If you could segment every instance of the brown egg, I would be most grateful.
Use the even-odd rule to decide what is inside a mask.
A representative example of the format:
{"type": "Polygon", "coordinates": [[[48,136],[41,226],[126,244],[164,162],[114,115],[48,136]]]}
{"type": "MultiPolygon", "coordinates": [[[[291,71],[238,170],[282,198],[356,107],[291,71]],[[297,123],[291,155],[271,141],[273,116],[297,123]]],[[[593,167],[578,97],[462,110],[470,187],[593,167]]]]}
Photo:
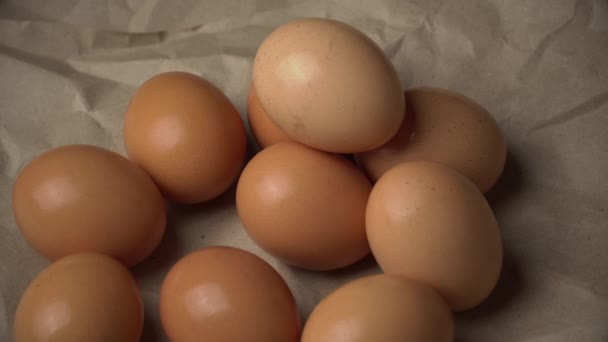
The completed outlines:
{"type": "Polygon", "coordinates": [[[55,262],[42,271],[32,282],[22,296],[15,315],[14,328],[14,342],[109,342],[136,342],[140,340],[143,326],[143,309],[136,283],[126,268],[112,258],[99,254],[72,254],[55,262]]]}
{"type": "Polygon", "coordinates": [[[385,273],[400,275],[426,283],[443,295],[452,309],[456,311],[472,308],[484,300],[495,287],[502,265],[502,246],[497,222],[484,196],[472,182],[451,168],[434,162],[407,162],[394,167],[380,178],[371,192],[366,213],[367,236],[374,256],[385,273]]]}
{"type": "Polygon", "coordinates": [[[427,286],[402,277],[386,275],[376,275],[360,278],[340,287],[319,303],[310,316],[303,330],[301,342],[383,342],[412,341],[419,342],[452,342],[454,335],[454,324],[450,310],[443,299],[433,290],[427,286]]]}
{"type": "Polygon", "coordinates": [[[265,250],[289,264],[310,270],[328,270],[347,266],[366,256],[370,252],[365,233],[365,208],[371,188],[370,182],[354,165],[343,157],[323,152],[295,143],[279,143],[259,152],[246,166],[238,182],[236,197],[237,211],[243,225],[252,239],[265,250]]]}
{"type": "Polygon", "coordinates": [[[16,223],[25,238],[36,251],[52,260],[77,252],[98,252],[114,257],[129,266],[136,264],[148,256],[159,244],[165,230],[166,214],[163,198],[151,179],[141,169],[119,154],[97,147],[85,145],[68,145],[48,151],[32,161],[18,175],[13,188],[13,210],[16,223]]]}
{"type": "Polygon", "coordinates": [[[407,117],[398,132],[388,143],[377,149],[355,155],[358,162],[374,181],[392,167],[404,161],[425,160],[439,162],[457,170],[472,180],[484,193],[491,188],[500,176],[505,165],[507,146],[501,131],[493,117],[481,106],[465,96],[445,90],[430,88],[420,88],[405,91],[408,112],[407,117]]]}
{"type": "Polygon", "coordinates": [[[203,202],[219,195],[229,188],[239,174],[246,155],[246,133],[239,113],[227,97],[213,85],[199,76],[182,72],[168,72],[155,76],[147,81],[137,90],[130,103],[125,117],[124,128],[124,141],[129,157],[148,172],[166,196],[178,202],[187,203],[203,202]]]}
{"type": "Polygon", "coordinates": [[[270,265],[255,255],[240,249],[229,247],[208,247],[185,256],[174,265],[163,282],[160,294],[160,314],[162,323],[167,335],[172,342],[208,341],[289,342],[298,342],[300,330],[300,321],[295,301],[287,285],[282,278],[270,265]]]}
{"type": "Polygon", "coordinates": [[[253,66],[253,84],[260,103],[274,123],[294,140],[325,151],[340,153],[350,153],[366,151],[384,144],[395,134],[403,119],[404,103],[400,82],[395,69],[379,47],[365,35],[349,25],[330,19],[311,18],[293,21],[278,28],[267,37],[258,49],[253,66]]]}
{"type": "Polygon", "coordinates": [[[293,142],[293,140],[272,122],[265,112],[256,96],[253,86],[251,85],[248,96],[248,121],[254,138],[256,142],[261,149],[268,147],[279,142],[293,142]]]}

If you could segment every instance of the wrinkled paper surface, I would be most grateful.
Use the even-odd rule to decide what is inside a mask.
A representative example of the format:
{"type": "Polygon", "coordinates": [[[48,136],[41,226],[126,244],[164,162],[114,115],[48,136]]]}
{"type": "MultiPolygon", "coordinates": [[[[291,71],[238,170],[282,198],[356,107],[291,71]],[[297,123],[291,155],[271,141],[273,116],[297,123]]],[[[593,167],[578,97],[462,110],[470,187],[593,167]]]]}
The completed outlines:
{"type": "MultiPolygon", "coordinates": [[[[506,256],[503,275],[497,289],[487,301],[474,310],[456,315],[458,342],[509,341],[546,342],[608,342],[608,164],[608,4],[605,0],[417,1],[326,1],[233,0],[225,1],[96,0],[13,0],[0,2],[0,341],[10,341],[14,311],[26,286],[48,262],[36,254],[20,236],[11,212],[11,183],[25,163],[47,149],[65,144],[88,143],[123,152],[121,129],[124,110],[136,87],[148,78],[163,71],[180,70],[202,75],[226,93],[244,117],[253,56],[262,39],[279,25],[298,17],[327,17],[345,21],[366,33],[383,48],[397,68],[404,88],[424,85],[448,88],[471,97],[489,109],[505,132],[511,153],[502,180],[488,196],[501,226],[506,256]]],[[[158,295],[161,282],[169,267],[184,254],[204,246],[222,244],[241,247],[264,257],[284,276],[295,295],[304,318],[319,300],[345,281],[379,271],[371,258],[343,270],[321,273],[298,270],[277,262],[254,245],[242,228],[235,212],[233,190],[208,204],[193,206],[171,206],[167,233],[162,245],[148,260],[133,269],[145,303],[146,320],[143,341],[165,341],[158,317],[158,295]]]]}

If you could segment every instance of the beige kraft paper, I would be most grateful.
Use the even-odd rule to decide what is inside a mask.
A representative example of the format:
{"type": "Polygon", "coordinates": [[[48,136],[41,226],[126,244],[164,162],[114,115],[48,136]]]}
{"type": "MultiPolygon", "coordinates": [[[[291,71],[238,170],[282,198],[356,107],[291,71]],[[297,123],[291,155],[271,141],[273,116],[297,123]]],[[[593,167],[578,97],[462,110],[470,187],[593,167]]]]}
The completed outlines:
{"type": "MultiPolygon", "coordinates": [[[[511,152],[502,180],[488,196],[500,223],[506,256],[503,275],[493,295],[477,309],[456,315],[457,342],[608,342],[608,63],[608,2],[604,0],[559,0],[373,1],[187,0],[177,1],[145,0],[0,0],[0,342],[11,342],[13,315],[22,292],[37,273],[49,263],[26,244],[14,223],[11,208],[11,185],[22,166],[44,150],[65,144],[80,143],[93,144],[124,153],[122,142],[122,119],[127,104],[136,87],[152,75],[169,70],[182,70],[202,75],[223,90],[244,116],[253,56],[264,37],[281,24],[299,17],[328,17],[346,22],[366,33],[383,48],[397,68],[404,88],[424,85],[447,88],[465,94],[489,109],[504,132],[511,152]]],[[[214,244],[237,246],[261,255],[283,275],[294,293],[304,319],[324,296],[347,280],[379,271],[371,258],[343,270],[321,273],[303,271],[281,264],[255,246],[240,225],[234,206],[234,188],[225,195],[207,204],[194,206],[170,206],[168,229],[162,245],[148,260],[133,269],[145,303],[145,331],[141,341],[166,341],[158,317],[158,292],[167,269],[187,252],[214,244]]]]}

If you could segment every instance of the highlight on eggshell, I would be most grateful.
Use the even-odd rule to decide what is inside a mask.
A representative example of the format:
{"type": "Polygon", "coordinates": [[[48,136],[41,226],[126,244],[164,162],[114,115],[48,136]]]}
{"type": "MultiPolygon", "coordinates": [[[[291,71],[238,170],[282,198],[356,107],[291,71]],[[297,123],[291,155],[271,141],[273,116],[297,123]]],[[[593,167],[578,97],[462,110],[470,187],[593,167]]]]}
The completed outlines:
{"type": "Polygon", "coordinates": [[[94,253],[78,253],[61,258],[47,267],[34,278],[21,297],[16,310],[13,328],[14,342],[60,341],[65,342],[105,342],[109,341],[136,342],[140,341],[143,329],[144,314],[142,301],[135,281],[127,269],[117,261],[105,255],[94,253]]]}
{"type": "Polygon", "coordinates": [[[292,139],[320,150],[338,153],[353,153],[371,150],[384,144],[395,134],[403,120],[404,104],[400,81],[394,67],[379,47],[367,36],[350,25],[330,19],[308,18],[290,22],[276,29],[264,40],[257,51],[253,65],[253,84],[258,99],[272,121],[292,139]]]}
{"type": "Polygon", "coordinates": [[[166,219],[165,204],[161,194],[152,180],[141,168],[117,153],[92,145],[66,145],[49,150],[30,161],[20,172],[14,183],[12,201],[14,218],[21,233],[34,250],[53,261],[76,252],[96,252],[109,255],[129,266],[137,264],[150,255],[159,244],[165,231],[166,219]]]}
{"type": "Polygon", "coordinates": [[[251,342],[279,341],[284,342],[298,342],[300,334],[300,320],[295,300],[289,288],[279,273],[263,259],[242,249],[224,246],[215,246],[201,249],[184,256],[170,269],[163,282],[160,292],[160,317],[165,332],[172,342],[184,342],[197,341],[203,338],[209,341],[239,341],[245,339],[251,342]]]}
{"type": "Polygon", "coordinates": [[[129,158],[142,167],[152,178],[167,197],[179,203],[200,203],[214,198],[225,192],[238,177],[246,157],[247,143],[246,133],[243,122],[237,110],[229,99],[215,86],[200,76],[183,72],[167,72],[155,76],[143,83],[137,90],[129,103],[124,122],[124,142],[129,158]]]}
{"type": "Polygon", "coordinates": [[[485,197],[473,183],[457,171],[439,163],[422,161],[401,163],[388,171],[375,183],[369,198],[366,211],[366,232],[372,253],[384,273],[406,277],[429,285],[445,298],[452,310],[461,311],[475,307],[487,298],[496,285],[501,271],[503,254],[500,232],[496,219],[485,197]]]}
{"type": "Polygon", "coordinates": [[[381,274],[362,277],[342,285],[327,296],[316,306],[306,322],[302,335],[302,342],[362,342],[366,341],[385,342],[407,341],[426,342],[452,342],[454,337],[454,324],[451,312],[443,298],[428,286],[403,277],[381,274]]]}
{"type": "Polygon", "coordinates": [[[249,235],[260,247],[281,260],[296,267],[313,270],[327,270],[345,267],[361,259],[369,254],[369,247],[365,233],[365,209],[371,188],[371,184],[364,174],[351,162],[340,156],[324,152],[296,143],[278,143],[259,152],[245,167],[238,181],[236,193],[237,212],[243,226],[249,235]]]}

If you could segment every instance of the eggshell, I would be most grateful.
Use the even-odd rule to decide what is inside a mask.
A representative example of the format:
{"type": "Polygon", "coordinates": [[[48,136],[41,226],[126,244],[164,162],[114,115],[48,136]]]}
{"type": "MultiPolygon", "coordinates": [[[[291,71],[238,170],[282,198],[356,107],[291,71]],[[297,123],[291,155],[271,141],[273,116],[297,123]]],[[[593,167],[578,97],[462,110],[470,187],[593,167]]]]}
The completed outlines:
{"type": "Polygon", "coordinates": [[[407,162],[394,167],[382,176],[375,185],[370,196],[366,213],[367,236],[374,256],[385,273],[399,275],[420,281],[431,286],[443,296],[453,310],[458,311],[471,308],[482,302],[495,287],[502,266],[502,246],[497,222],[484,196],[473,183],[456,171],[444,165],[432,162],[407,162]]]}
{"type": "Polygon", "coordinates": [[[252,239],[265,250],[287,263],[302,268],[314,270],[326,270],[339,268],[353,263],[367,255],[370,251],[365,234],[365,208],[371,188],[370,182],[354,165],[343,157],[316,150],[297,143],[280,143],[269,147],[257,154],[246,166],[238,182],[236,197],[237,211],[243,225],[252,239]]]}
{"type": "Polygon", "coordinates": [[[273,123],[264,110],[259,102],[255,93],[255,89],[251,85],[248,96],[248,121],[253,136],[258,146],[262,149],[277,143],[280,142],[294,142],[291,138],[273,123]]]}
{"type": "Polygon", "coordinates": [[[402,162],[418,160],[425,160],[438,162],[454,168],[469,178],[484,192],[488,191],[500,177],[506,161],[507,147],[502,133],[493,117],[481,106],[467,97],[447,90],[432,88],[419,88],[406,91],[407,117],[396,135],[386,144],[377,149],[355,155],[358,162],[374,181],[392,167],[402,162]]]}
{"type": "Polygon", "coordinates": [[[405,341],[428,342],[453,342],[454,324],[450,310],[443,299],[429,287],[401,277],[386,275],[375,275],[361,278],[342,286],[321,301],[311,314],[303,330],[301,342],[390,342],[405,341]]]}
{"type": "Polygon", "coordinates": [[[156,76],[146,81],[135,93],[128,107],[124,124],[124,141],[129,157],[143,168],[154,180],[165,195],[178,202],[187,203],[203,202],[213,198],[224,192],[237,178],[245,158],[247,141],[244,125],[236,109],[227,97],[213,85],[199,76],[182,72],[168,72],[156,76]]]}
{"type": "Polygon", "coordinates": [[[294,140],[322,150],[339,153],[361,152],[375,148],[387,142],[397,131],[403,119],[404,103],[400,82],[395,69],[379,47],[363,33],[344,23],[328,19],[310,18],[293,21],[278,28],[265,39],[257,51],[253,67],[253,83],[260,102],[273,122],[294,140]]]}
{"type": "Polygon", "coordinates": [[[174,265],[163,282],[160,294],[160,313],[163,326],[167,335],[172,342],[211,341],[286,342],[298,342],[300,330],[300,321],[295,301],[287,285],[278,273],[262,259],[251,253],[231,247],[208,247],[185,256],[174,265]]]}
{"type": "Polygon", "coordinates": [[[153,182],[141,169],[119,154],[95,146],[81,145],[67,145],[48,151],[26,165],[16,179],[13,190],[13,211],[16,222],[23,236],[36,251],[52,260],[77,252],[98,252],[114,257],[129,266],[136,264],[149,255],[160,242],[165,229],[166,213],[163,198],[153,182]]]}
{"type": "Polygon", "coordinates": [[[140,340],[143,326],[143,307],[135,281],[126,268],[112,258],[99,254],[88,253],[70,255],[55,262],[42,271],[30,284],[21,298],[15,315],[14,328],[14,342],[106,342],[110,341],[121,342],[135,342],[140,340]]]}

